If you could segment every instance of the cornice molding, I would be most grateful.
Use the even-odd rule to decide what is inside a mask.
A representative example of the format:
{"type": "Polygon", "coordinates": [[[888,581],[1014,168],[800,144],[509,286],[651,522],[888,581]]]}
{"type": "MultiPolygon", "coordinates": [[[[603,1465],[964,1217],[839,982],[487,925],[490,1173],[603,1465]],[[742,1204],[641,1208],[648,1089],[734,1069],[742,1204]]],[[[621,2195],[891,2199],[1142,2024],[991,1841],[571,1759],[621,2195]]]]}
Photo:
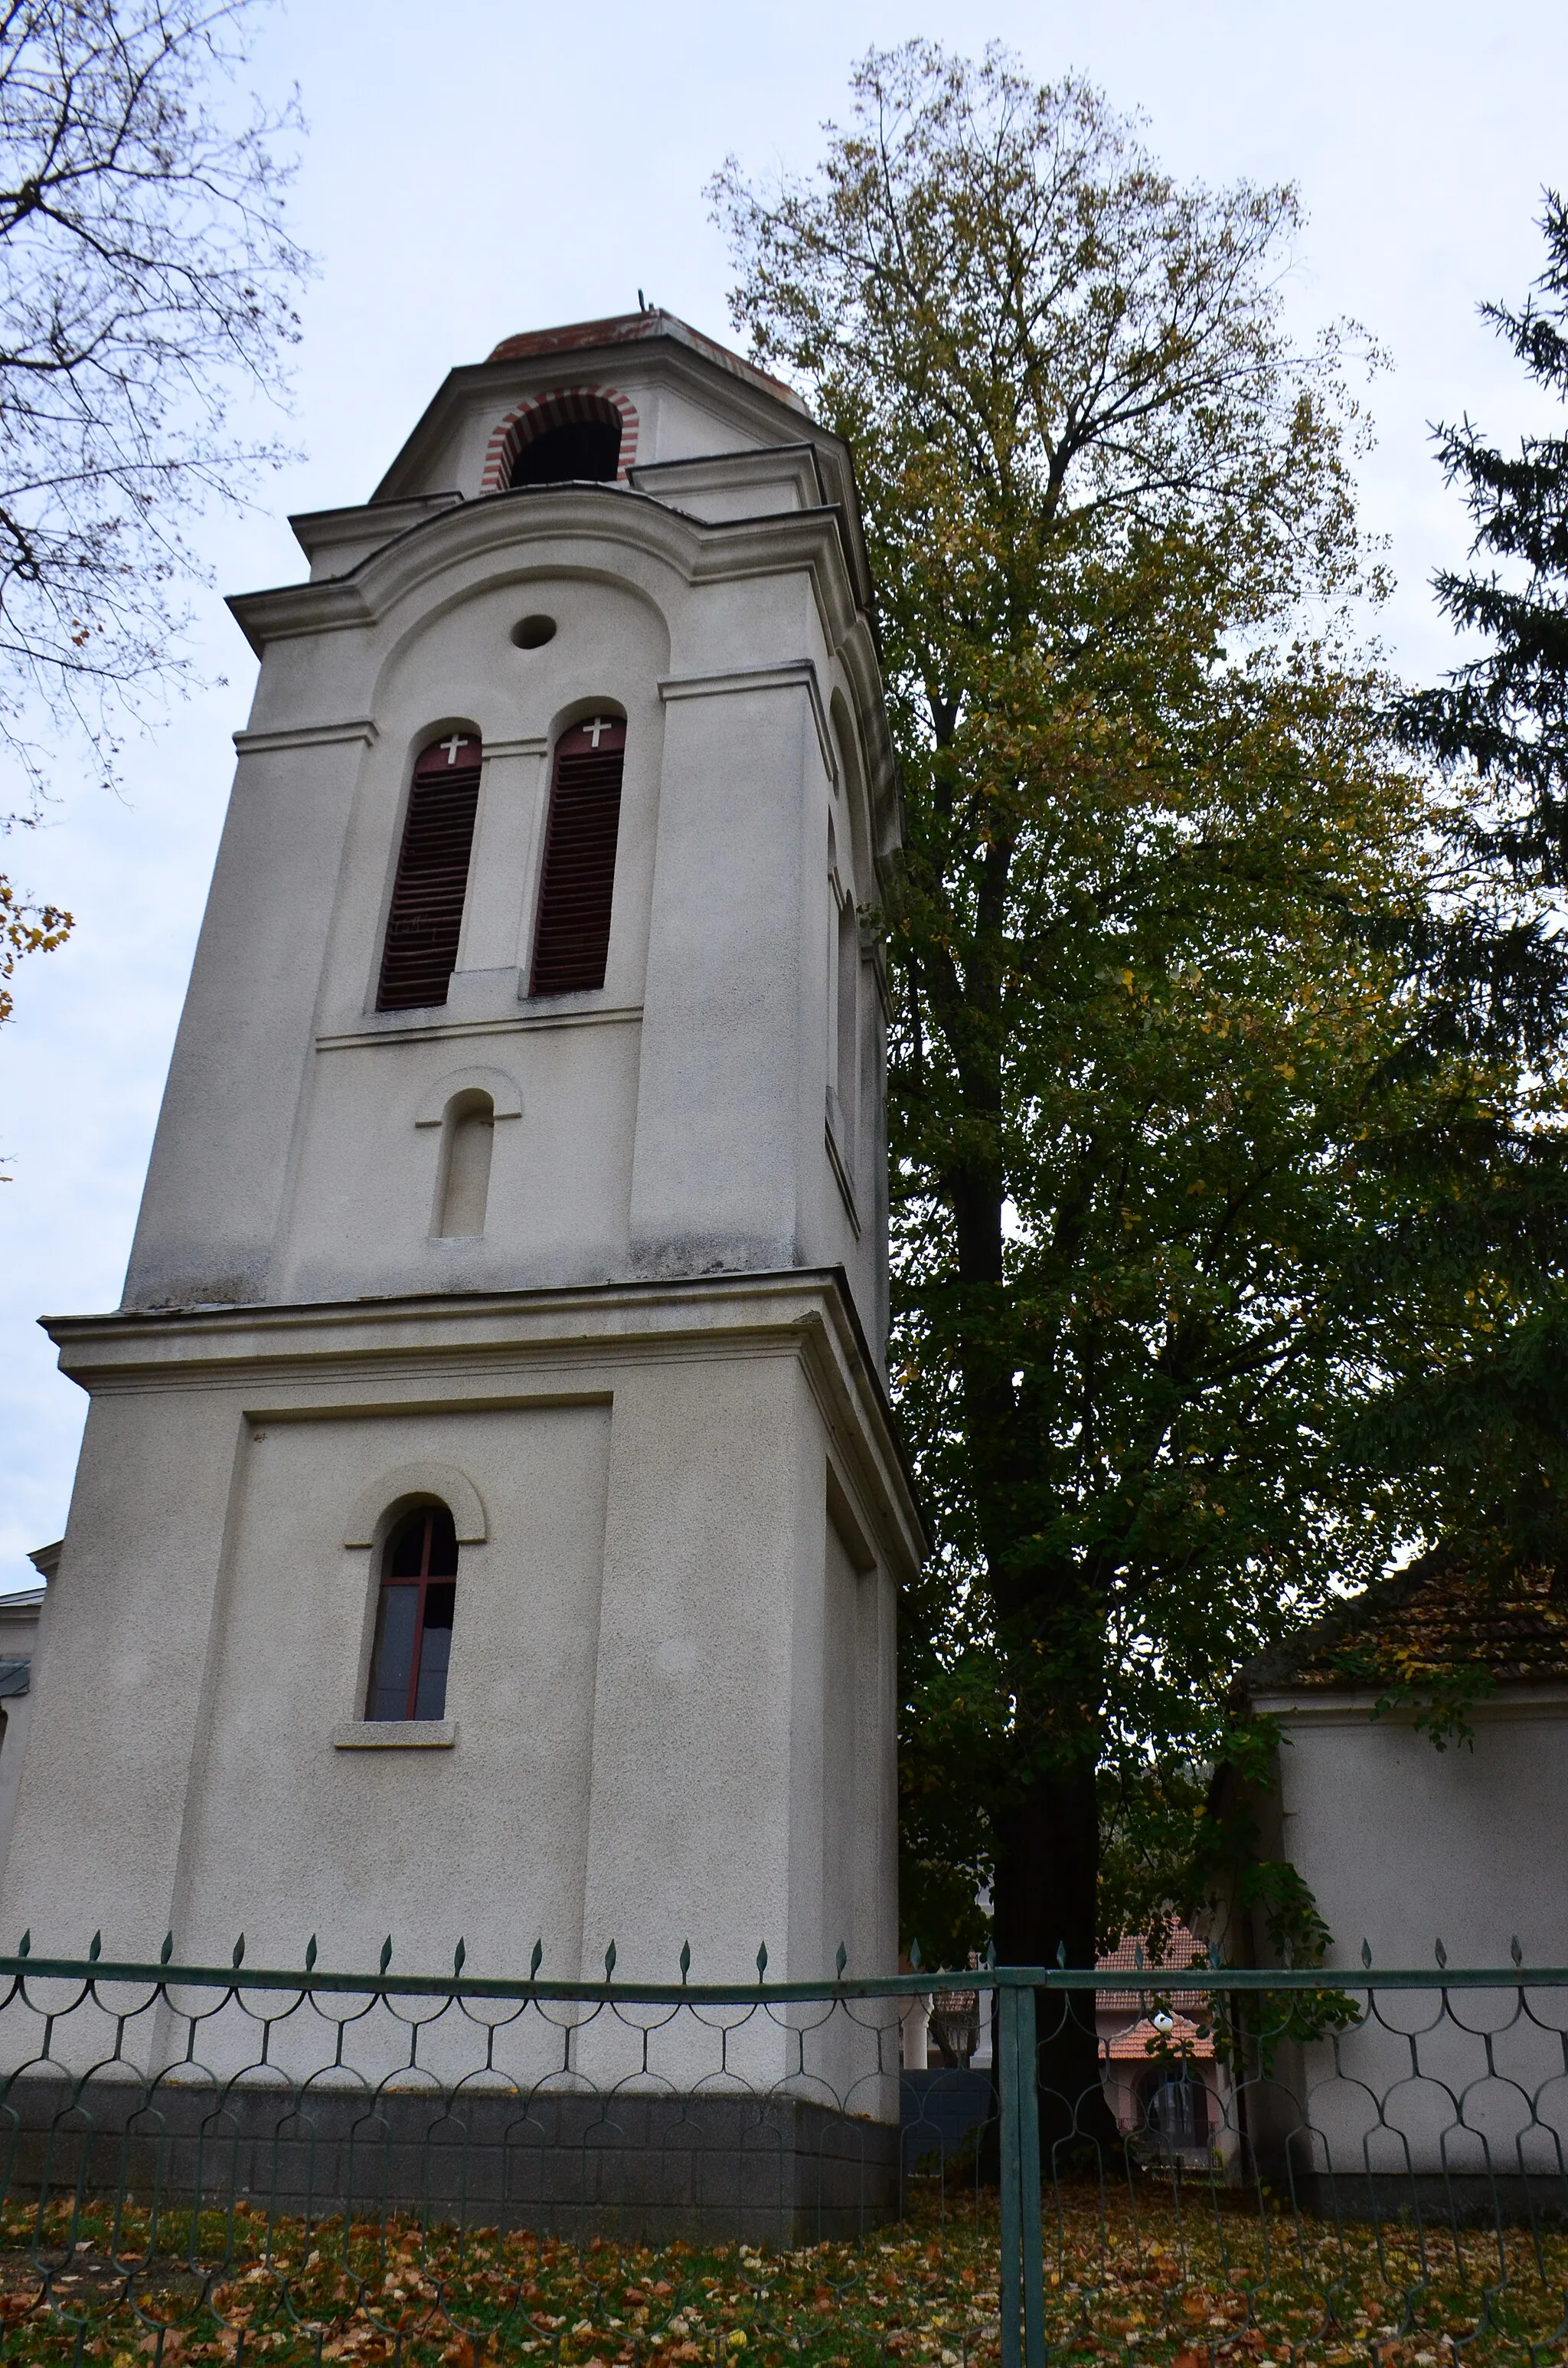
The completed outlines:
{"type": "Polygon", "coordinates": [[[386,540],[425,516],[457,506],[464,499],[460,492],[453,490],[410,496],[385,504],[342,506],[315,512],[290,514],[288,522],[307,559],[314,559],[318,552],[374,539],[379,529],[386,540]]]}
{"type": "Polygon", "coordinates": [[[272,730],[237,730],[232,736],[237,751],[242,755],[268,753],[356,742],[373,746],[381,734],[372,718],[363,717],[335,723],[308,724],[272,730]]]}
{"type": "Polygon", "coordinates": [[[514,564],[526,551],[531,565],[584,575],[585,547],[636,552],[672,572],[687,588],[801,570],[810,572],[830,647],[846,642],[860,614],[835,508],[774,513],[738,521],[701,522],[647,495],[617,485],[527,487],[463,503],[408,526],[345,576],[231,596],[227,604],[259,657],[271,641],[370,626],[436,576],[504,552],[514,564]],[[558,553],[547,548],[554,542],[571,546],[558,553]]]}
{"type": "Polygon", "coordinates": [[[314,1047],[319,1052],[388,1044],[482,1038],[562,1028],[641,1023],[644,1008],[638,1005],[584,1009],[561,1009],[540,1013],[517,1013],[489,1019],[389,1026],[369,1026],[317,1034],[314,1047]]]}
{"type": "Polygon", "coordinates": [[[661,677],[657,686],[661,700],[666,703],[676,700],[801,688],[807,692],[824,764],[831,782],[838,781],[838,767],[814,662],[809,656],[773,666],[734,669],[701,675],[661,677]]]}
{"type": "Polygon", "coordinates": [[[792,478],[801,497],[799,507],[806,510],[831,506],[816,446],[808,440],[657,461],[633,463],[627,479],[634,490],[651,493],[679,508],[681,496],[740,485],[775,484],[792,478]]]}
{"type": "Polygon", "coordinates": [[[841,1269],[828,1267],[500,1292],[420,1294],[384,1300],[254,1304],[44,1319],[64,1372],[96,1395],[212,1388],[239,1395],[253,1423],[396,1412],[557,1401],[602,1402],[615,1365],[782,1356],[801,1361],[838,1454],[876,1514],[892,1568],[911,1574],[925,1554],[919,1514],[885,1395],[865,1347],[841,1269]]]}

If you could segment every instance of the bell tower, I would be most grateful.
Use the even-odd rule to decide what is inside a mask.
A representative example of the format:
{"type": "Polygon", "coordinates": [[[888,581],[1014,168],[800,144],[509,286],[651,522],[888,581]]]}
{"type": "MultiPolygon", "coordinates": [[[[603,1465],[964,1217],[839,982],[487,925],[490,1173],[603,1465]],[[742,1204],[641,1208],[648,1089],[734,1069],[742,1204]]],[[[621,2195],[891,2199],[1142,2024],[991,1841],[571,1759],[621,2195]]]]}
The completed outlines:
{"type": "Polygon", "coordinates": [[[63,1367],[92,1396],[69,1524],[36,1662],[36,1705],[3,1893],[4,1930],[63,1952],[101,1929],[115,1955],[153,1954],[170,1928],[187,1963],[245,1940],[251,1962],[294,1963],[312,1930],[338,1964],[369,1963],[391,1930],[403,1965],[439,1970],[461,1934],[472,1970],[519,1974],[542,1938],[548,1972],[666,1971],[686,1937],[699,1978],[745,1978],[763,1940],[781,1977],[892,1969],[895,1959],[894,1598],[922,1547],[883,1394],[887,1274],[882,968],[862,912],[881,901],[902,830],[849,453],[785,388],[665,313],[643,313],[515,337],[447,379],[369,503],[294,518],[310,580],[231,602],[260,666],[119,1312],[51,1321],[63,1367]]]}

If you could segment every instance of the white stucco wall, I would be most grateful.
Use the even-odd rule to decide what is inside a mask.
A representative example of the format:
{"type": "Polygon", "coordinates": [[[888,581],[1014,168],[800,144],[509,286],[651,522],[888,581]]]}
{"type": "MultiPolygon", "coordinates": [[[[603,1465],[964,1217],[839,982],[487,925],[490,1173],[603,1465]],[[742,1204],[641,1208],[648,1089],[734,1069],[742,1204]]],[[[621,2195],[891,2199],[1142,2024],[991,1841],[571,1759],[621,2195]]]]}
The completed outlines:
{"type": "Polygon", "coordinates": [[[627,489],[552,487],[433,512],[346,578],[238,604],[265,656],[158,1132],[126,1290],[130,1306],[294,1299],[804,1264],[844,1266],[866,1333],[880,1354],[886,1304],[883,1019],[875,950],[864,947],[856,990],[857,1108],[831,1150],[825,1137],[831,1043],[829,837],[843,896],[868,906],[881,900],[899,822],[868,629],[831,507],[708,526],[627,489]],[[527,992],[553,746],[562,729],[607,703],[627,716],[628,741],[608,967],[602,991],[544,999],[527,992]],[[381,948],[413,760],[435,734],[456,726],[480,734],[486,751],[461,944],[447,1002],[423,1013],[374,1010],[381,948]],[[483,1245],[432,1240],[435,1144],[415,1119],[443,1076],[481,1064],[516,1082],[523,1121],[502,1144],[483,1245]],[[555,618],[556,636],[537,651],[514,647],[512,626],[537,610],[555,618]]]}
{"type": "Polygon", "coordinates": [[[613,379],[636,395],[648,486],[550,486],[479,499],[487,439],[549,364],[454,373],[369,508],[299,522],[313,580],[233,604],[263,661],[155,1141],[121,1314],[57,1324],[62,1365],[92,1395],[0,1910],[41,1952],[153,1955],[169,1930],[182,1956],[297,1964],[312,1931],[327,1963],[372,1965],[389,1931],[400,1965],[444,1971],[460,1937],[472,1970],[520,1975],[541,1939],[547,1973],[598,1975],[612,1939],[621,1970],[667,1978],[687,1939],[698,1978],[749,1978],[760,1941],[780,1977],[895,1964],[894,1594],[922,1549],[881,1388],[887,1271],[882,1006],[875,951],[840,914],[881,897],[901,827],[846,454],[789,404],[690,353],[617,354],[613,379]],[[606,708],[627,719],[609,961],[602,991],[536,999],[528,991],[553,746],[561,730],[606,708]],[[377,1012],[380,955],[415,758],[453,728],[481,735],[485,752],[458,962],[444,1006],[377,1012]],[[410,1492],[452,1505],[461,1542],[447,1715],[438,1736],[369,1736],[359,1723],[385,1527],[410,1492]],[[496,1110],[483,1235],[437,1236],[442,1114],[456,1092],[483,1090],[496,1110]],[[557,632],[524,651],[512,628],[542,612],[557,632]],[[846,990],[855,1011],[846,1051],[832,1006],[846,990]]]}
{"type": "Polygon", "coordinates": [[[183,1955],[226,1959],[241,1930],[252,1962],[297,1963],[313,1930],[329,1963],[371,1964],[390,1929],[403,1965],[440,1970],[463,1937],[473,1970],[524,1971],[537,1936],[559,1974],[596,1973],[613,1938],[624,1970],[667,1975],[684,1937],[710,1978],[746,1978],[761,1940],[779,1976],[827,1974],[840,1939],[865,1969],[895,1963],[892,1589],[918,1548],[874,1388],[830,1276],[647,1290],[474,1298],[62,1324],[65,1365],[95,1391],[0,1909],[0,1930],[33,1929],[35,1950],[71,1954],[101,1928],[112,1954],[149,1955],[173,1929],[183,1955]],[[448,1712],[455,1738],[442,1749],[338,1748],[362,1702],[378,1563],[366,1508],[402,1501],[411,1474],[426,1492],[455,1471],[484,1508],[485,1540],[461,1544],[448,1712]]]}
{"type": "Polygon", "coordinates": [[[1440,1750],[1404,1716],[1371,1717],[1377,1697],[1260,1698],[1257,1707],[1280,1717],[1279,1846],[1311,1885],[1334,1938],[1329,1964],[1358,1968],[1363,1940],[1379,1967],[1431,1966],[1438,1938],[1455,1965],[1506,1965],[1515,1935],[1529,1964],[1568,1964],[1568,1888],[1556,1873],[1568,1856],[1568,1691],[1509,1686],[1477,1702],[1469,1713],[1474,1742],[1440,1750]]]}
{"type": "Polygon", "coordinates": [[[20,1779],[32,1717],[40,1622],[45,1600],[44,1588],[29,1588],[0,1600],[0,1660],[29,1662],[29,1681],[27,1691],[8,1697],[0,1706],[5,1714],[4,1736],[0,1746],[0,1873],[8,1850],[20,1779]]]}
{"type": "Polygon", "coordinates": [[[1561,1873],[1568,1840],[1568,1688],[1505,1686],[1470,1709],[1473,1743],[1439,1751],[1407,1714],[1373,1718],[1377,1696],[1343,1691],[1257,1697],[1256,1707],[1280,1719],[1278,1791],[1259,1803],[1266,1848],[1290,1860],[1309,1884],[1333,1936],[1326,1963],[1366,1983],[1362,1942],[1370,1949],[1373,1990],[1357,1989],[1360,2021],[1332,2043],[1279,2049],[1267,2078],[1249,2088],[1252,2138],[1279,2170],[1401,2181],[1414,2175],[1485,2181],[1554,2171],[1568,2136],[1568,2088],[1561,2078],[1568,1991],[1519,1986],[1510,1952],[1517,1939],[1526,1968],[1568,1964],[1568,1895],[1561,1873]],[[1449,1968],[1496,1968],[1498,1983],[1482,1988],[1377,1987],[1376,1976],[1410,1969],[1436,1975],[1438,1941],[1449,1968]]]}

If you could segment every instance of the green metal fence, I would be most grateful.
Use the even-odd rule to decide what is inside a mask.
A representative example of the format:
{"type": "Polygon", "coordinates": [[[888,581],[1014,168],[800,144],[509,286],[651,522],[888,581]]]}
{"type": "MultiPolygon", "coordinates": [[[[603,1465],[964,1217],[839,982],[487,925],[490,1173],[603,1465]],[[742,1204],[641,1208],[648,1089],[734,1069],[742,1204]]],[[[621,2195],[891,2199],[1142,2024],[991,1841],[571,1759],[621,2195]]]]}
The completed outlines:
{"type": "Polygon", "coordinates": [[[1568,1970],[1527,1968],[1291,1974],[1199,1965],[1183,1973],[1017,1968],[780,1984],[699,1985],[617,1979],[613,1949],[600,1981],[515,1980],[392,1972],[299,1968],[108,1963],[0,1958],[0,2358],[26,2362],[347,2361],[621,2368],[916,2362],[940,2368],[1109,2360],[1157,2368],[1429,2368],[1439,2361],[1568,2361],[1568,1970]],[[946,2060],[919,2065],[929,2006],[946,2060]]]}

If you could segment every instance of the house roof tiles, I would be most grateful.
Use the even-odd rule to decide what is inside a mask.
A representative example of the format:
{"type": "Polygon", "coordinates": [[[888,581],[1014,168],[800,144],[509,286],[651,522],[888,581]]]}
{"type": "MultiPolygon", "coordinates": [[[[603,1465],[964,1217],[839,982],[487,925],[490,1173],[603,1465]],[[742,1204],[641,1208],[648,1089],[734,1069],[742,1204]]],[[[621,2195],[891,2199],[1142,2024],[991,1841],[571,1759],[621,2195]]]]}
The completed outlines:
{"type": "MultiPolygon", "coordinates": [[[[1205,1959],[1204,1946],[1183,1922],[1173,1921],[1165,1949],[1157,1959],[1148,1955],[1137,1935],[1124,1937],[1113,1950],[1096,1958],[1096,1972],[1123,1972],[1143,1975],[1142,1987],[1096,1992],[1096,2017],[1136,2017],[1115,2031],[1099,2032],[1102,2054],[1114,2060],[1144,2060],[1155,2054],[1176,2053],[1201,2058],[1213,2056],[1213,2039],[1187,2015],[1172,2011],[1167,2021],[1157,2027],[1147,2012],[1161,1971],[1182,1971],[1205,1959]]],[[[1202,1993],[1191,2001],[1202,2011],[1209,2002],[1202,1993]]]]}
{"type": "Polygon", "coordinates": [[[1253,1664],[1243,1675],[1248,1694],[1290,1688],[1360,1690],[1395,1686],[1420,1687],[1476,1674],[1497,1683],[1568,1681],[1568,1579],[1546,1568],[1497,1571],[1479,1566],[1456,1548],[1445,1547],[1372,1586],[1253,1664]]]}

